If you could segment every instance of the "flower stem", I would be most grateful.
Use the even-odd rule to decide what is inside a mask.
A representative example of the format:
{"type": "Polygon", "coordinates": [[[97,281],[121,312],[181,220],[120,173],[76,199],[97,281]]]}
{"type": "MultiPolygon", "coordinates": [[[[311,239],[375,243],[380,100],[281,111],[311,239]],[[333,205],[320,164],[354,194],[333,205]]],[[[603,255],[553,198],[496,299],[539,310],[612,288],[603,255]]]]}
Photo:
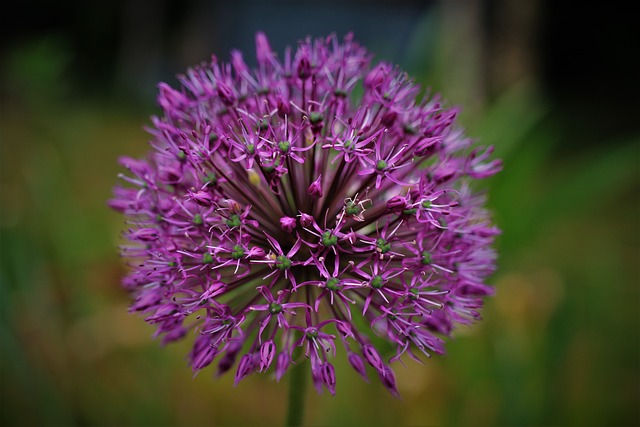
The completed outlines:
{"type": "Polygon", "coordinates": [[[301,426],[302,424],[304,412],[305,394],[307,379],[307,370],[304,363],[300,363],[290,368],[290,383],[288,403],[288,408],[286,426],[301,426]]]}

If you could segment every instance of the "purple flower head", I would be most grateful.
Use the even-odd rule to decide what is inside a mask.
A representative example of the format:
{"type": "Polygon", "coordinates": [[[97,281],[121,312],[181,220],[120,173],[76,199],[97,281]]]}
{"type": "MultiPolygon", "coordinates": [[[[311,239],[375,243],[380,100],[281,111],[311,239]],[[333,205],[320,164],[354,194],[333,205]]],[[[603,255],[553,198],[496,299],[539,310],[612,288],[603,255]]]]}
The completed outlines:
{"type": "Polygon", "coordinates": [[[272,372],[279,381],[291,365],[309,359],[310,374],[317,389],[335,394],[337,381],[333,361],[342,346],[350,366],[367,381],[369,369],[395,397],[398,393],[391,363],[406,355],[419,361],[444,351],[444,340],[457,325],[478,321],[484,298],[493,292],[485,281],[495,270],[496,255],[491,246],[499,230],[492,225],[483,196],[474,190],[474,182],[499,172],[502,162],[491,158],[492,147],[475,147],[456,123],[457,108],[446,108],[437,96],[418,98],[419,88],[400,69],[384,62],[370,66],[371,55],[348,35],[342,42],[333,36],[318,40],[304,39],[295,52],[288,48],[279,60],[262,32],[256,35],[257,68],[251,69],[237,50],[232,53],[229,65],[214,59],[179,76],[179,89],[160,83],[158,101],[162,113],[150,120],[151,152],[145,160],[119,159],[128,172],[108,205],[128,217],[122,254],[131,263],[131,271],[122,283],[135,299],[131,308],[157,327],[156,335],[166,344],[197,333],[189,359],[195,373],[216,361],[220,375],[235,367],[235,384],[254,372],[272,372]],[[372,343],[386,339],[396,350],[387,355],[372,343]],[[353,94],[356,87],[364,88],[361,96],[353,94]]]}

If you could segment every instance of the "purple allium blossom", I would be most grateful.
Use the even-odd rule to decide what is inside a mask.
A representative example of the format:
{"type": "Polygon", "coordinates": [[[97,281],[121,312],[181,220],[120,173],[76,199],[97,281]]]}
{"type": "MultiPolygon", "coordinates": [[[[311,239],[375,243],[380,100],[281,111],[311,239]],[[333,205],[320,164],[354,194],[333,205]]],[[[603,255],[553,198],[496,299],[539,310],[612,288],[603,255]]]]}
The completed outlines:
{"type": "Polygon", "coordinates": [[[406,354],[415,359],[443,352],[443,338],[450,335],[456,324],[467,324],[479,319],[483,298],[493,292],[483,281],[495,270],[495,252],[490,248],[499,230],[493,226],[483,206],[485,198],[472,190],[473,181],[491,176],[501,169],[501,161],[489,159],[491,148],[475,148],[455,122],[457,109],[445,107],[438,96],[417,97],[419,89],[404,72],[384,62],[370,68],[370,54],[347,36],[342,43],[335,37],[302,41],[296,51],[287,48],[281,61],[272,51],[264,34],[257,34],[257,68],[250,69],[236,50],[227,65],[214,59],[181,75],[179,90],[160,83],[158,100],[163,112],[150,125],[152,151],[146,160],[120,159],[131,174],[122,177],[128,185],[116,188],[111,206],[127,216],[129,227],[122,253],[133,267],[123,284],[135,297],[131,310],[145,314],[164,344],[183,338],[189,330],[197,334],[189,362],[196,372],[217,360],[219,375],[236,366],[235,383],[254,372],[273,372],[278,381],[292,365],[308,357],[314,386],[335,393],[336,379],[332,361],[340,344],[354,370],[368,381],[367,364],[394,396],[398,394],[391,362],[406,354]]]}

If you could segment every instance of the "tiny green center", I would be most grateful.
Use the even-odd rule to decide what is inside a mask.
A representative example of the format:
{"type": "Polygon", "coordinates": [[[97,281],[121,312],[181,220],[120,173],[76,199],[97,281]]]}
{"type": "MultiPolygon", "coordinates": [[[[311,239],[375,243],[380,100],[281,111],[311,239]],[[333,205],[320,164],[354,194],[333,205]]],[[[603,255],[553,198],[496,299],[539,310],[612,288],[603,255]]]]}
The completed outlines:
{"type": "Polygon", "coordinates": [[[276,315],[282,312],[284,310],[283,309],[282,305],[275,302],[271,302],[269,305],[269,311],[272,315],[276,315]]]}
{"type": "Polygon", "coordinates": [[[389,242],[384,239],[380,238],[378,238],[376,242],[376,244],[378,252],[382,253],[383,254],[388,252],[391,250],[391,246],[389,242]]]}
{"type": "Polygon", "coordinates": [[[423,265],[427,265],[431,264],[432,260],[431,254],[427,251],[423,251],[421,255],[421,262],[423,265]]]}
{"type": "Polygon", "coordinates": [[[232,258],[236,260],[237,260],[243,257],[245,253],[244,249],[240,245],[236,245],[233,247],[233,251],[231,253],[232,258]]]}
{"type": "Polygon", "coordinates": [[[378,160],[376,164],[376,168],[378,171],[382,171],[387,168],[388,165],[386,161],[381,159],[379,160],[378,160]]]}
{"type": "Polygon", "coordinates": [[[241,225],[241,221],[239,216],[237,214],[233,214],[226,222],[227,225],[231,228],[238,227],[241,225]]]}
{"type": "Polygon", "coordinates": [[[278,269],[283,270],[289,269],[291,267],[292,263],[290,259],[283,255],[278,255],[276,258],[276,262],[275,264],[278,269]]]}
{"type": "Polygon", "coordinates": [[[381,275],[377,275],[373,277],[371,281],[371,286],[375,289],[379,289],[383,287],[384,285],[384,280],[381,275]]]}
{"type": "Polygon", "coordinates": [[[333,234],[329,231],[325,231],[322,235],[322,245],[326,247],[328,247],[333,246],[337,244],[338,238],[336,235],[331,235],[333,234]]]}
{"type": "Polygon", "coordinates": [[[306,337],[309,339],[314,339],[318,337],[318,331],[314,328],[309,330],[306,333],[306,337]]]}
{"type": "Polygon", "coordinates": [[[321,113],[315,112],[311,112],[309,116],[310,123],[312,124],[316,124],[322,121],[323,120],[323,116],[321,113]]]}
{"type": "Polygon", "coordinates": [[[343,145],[345,149],[350,150],[350,151],[355,148],[355,143],[350,139],[349,139],[345,141],[343,145]]]}
{"type": "Polygon", "coordinates": [[[249,154],[254,154],[255,152],[255,144],[251,143],[250,143],[246,145],[246,148],[249,154]]]}
{"type": "Polygon", "coordinates": [[[203,223],[203,219],[201,215],[202,214],[195,214],[192,221],[194,225],[202,225],[203,223]]]}
{"type": "Polygon", "coordinates": [[[278,143],[278,146],[283,153],[288,153],[290,149],[291,145],[290,141],[282,141],[278,143]]]}
{"type": "Polygon", "coordinates": [[[346,204],[345,211],[347,215],[355,216],[360,214],[362,212],[362,208],[357,204],[353,202],[347,202],[346,204]]]}
{"type": "Polygon", "coordinates": [[[214,262],[214,260],[212,254],[208,252],[205,252],[202,257],[202,263],[205,264],[210,264],[214,262]]]}
{"type": "Polygon", "coordinates": [[[431,208],[432,204],[433,203],[429,200],[426,200],[422,202],[422,207],[426,209],[427,209],[431,208]]]}
{"type": "Polygon", "coordinates": [[[340,280],[337,278],[333,277],[329,279],[328,279],[325,284],[326,288],[332,291],[335,291],[339,289],[339,285],[338,287],[340,280]]]}

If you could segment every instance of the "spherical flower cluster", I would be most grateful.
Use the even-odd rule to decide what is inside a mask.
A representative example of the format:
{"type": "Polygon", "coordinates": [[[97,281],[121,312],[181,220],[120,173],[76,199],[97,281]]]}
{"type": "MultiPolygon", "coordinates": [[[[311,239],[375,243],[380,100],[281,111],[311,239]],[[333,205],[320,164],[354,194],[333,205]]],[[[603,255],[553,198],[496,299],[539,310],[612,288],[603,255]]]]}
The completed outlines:
{"type": "Polygon", "coordinates": [[[438,97],[426,95],[417,100],[419,89],[404,72],[384,62],[370,67],[370,55],[347,35],[341,43],[336,37],[302,41],[295,52],[287,48],[281,62],[272,51],[264,33],[256,36],[257,68],[249,69],[239,51],[233,51],[228,65],[214,59],[180,76],[180,90],[160,83],[158,100],[163,113],[150,126],[152,152],[146,160],[120,159],[129,172],[110,205],[127,216],[129,226],[122,252],[132,268],[123,285],[135,295],[131,310],[145,314],[164,344],[178,340],[195,330],[195,341],[188,360],[196,372],[217,360],[218,374],[235,367],[235,383],[254,372],[273,372],[279,381],[291,365],[307,358],[315,387],[335,394],[336,378],[332,361],[340,343],[352,368],[365,378],[376,372],[384,386],[397,396],[394,374],[389,364],[406,354],[420,362],[420,354],[443,353],[443,340],[458,325],[478,320],[482,299],[493,291],[483,282],[495,270],[495,254],[491,247],[497,232],[483,206],[485,199],[472,190],[471,182],[493,175],[502,167],[500,161],[490,159],[491,148],[472,148],[472,143],[455,124],[457,109],[445,108],[438,97]],[[392,349],[388,361],[380,342],[392,349]]]}

